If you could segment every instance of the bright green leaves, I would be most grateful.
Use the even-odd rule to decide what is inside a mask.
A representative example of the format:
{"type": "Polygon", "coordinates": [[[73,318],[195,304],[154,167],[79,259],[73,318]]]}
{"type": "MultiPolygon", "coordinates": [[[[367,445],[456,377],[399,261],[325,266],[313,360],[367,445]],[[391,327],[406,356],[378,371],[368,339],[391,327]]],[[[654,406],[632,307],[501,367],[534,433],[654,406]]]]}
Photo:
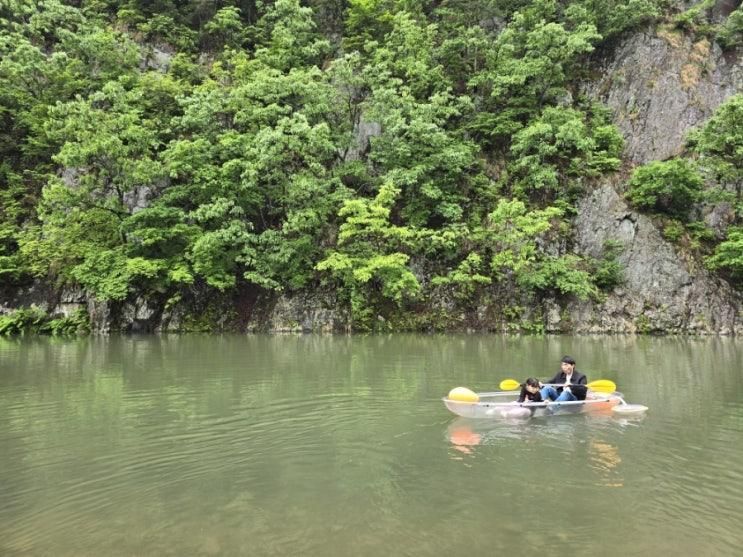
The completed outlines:
{"type": "Polygon", "coordinates": [[[535,241],[552,227],[551,221],[562,216],[562,211],[554,207],[538,211],[528,211],[526,206],[523,202],[516,200],[509,201],[501,200],[495,209],[489,216],[485,234],[494,254],[491,260],[491,267],[498,277],[503,278],[512,273],[523,276],[538,258],[538,249],[535,241]]]}
{"type": "Polygon", "coordinates": [[[568,77],[576,68],[580,57],[592,51],[593,45],[600,37],[592,24],[582,22],[569,29],[562,23],[545,20],[538,6],[531,10],[515,14],[507,28],[499,34],[487,59],[485,68],[471,79],[470,85],[483,94],[489,94],[488,110],[481,113],[472,125],[477,131],[499,143],[505,141],[523,126],[530,116],[545,106],[556,103],[567,94],[566,86],[568,77]]]}
{"type": "Polygon", "coordinates": [[[190,250],[190,258],[195,272],[204,277],[208,284],[220,290],[224,290],[236,286],[236,273],[241,255],[248,240],[248,232],[246,224],[237,220],[232,220],[215,229],[203,232],[199,235],[190,250]]]}
{"type": "Polygon", "coordinates": [[[127,257],[121,248],[119,249],[88,252],[82,262],[73,268],[72,275],[80,284],[94,292],[99,299],[110,300],[122,300],[126,298],[137,279],[153,279],[165,270],[164,262],[137,257],[133,258],[127,257]]]}
{"type": "Polygon", "coordinates": [[[743,227],[732,227],[728,232],[728,238],[719,244],[712,255],[706,261],[709,268],[714,270],[721,269],[728,271],[737,281],[743,281],[743,227]]]}
{"type": "Polygon", "coordinates": [[[381,41],[389,32],[392,26],[393,13],[391,13],[392,3],[386,0],[349,0],[346,12],[345,27],[345,35],[343,41],[344,49],[348,52],[359,51],[364,52],[367,44],[372,41],[381,41]]]}
{"type": "Polygon", "coordinates": [[[713,116],[702,128],[690,134],[689,141],[694,151],[699,154],[699,165],[710,174],[721,185],[736,184],[739,199],[743,182],[743,94],[737,94],[730,98],[717,108],[713,116]]]}
{"type": "Polygon", "coordinates": [[[517,200],[507,201],[503,199],[489,216],[485,237],[493,253],[491,260],[491,268],[500,281],[514,281],[524,288],[545,292],[556,291],[562,294],[571,294],[583,299],[596,294],[597,290],[588,272],[582,268],[583,262],[579,257],[569,254],[558,256],[548,254],[538,245],[550,242],[549,233],[556,233],[564,211],[556,207],[551,207],[537,211],[529,211],[523,202],[517,200]]]}
{"type": "Polygon", "coordinates": [[[89,193],[114,193],[119,204],[123,204],[125,194],[138,185],[149,185],[161,177],[161,170],[154,157],[159,142],[158,132],[153,125],[144,118],[141,109],[137,106],[141,91],[126,91],[119,82],[109,82],[103,89],[88,100],[81,99],[54,107],[51,112],[49,135],[63,144],[55,160],[68,169],[81,169],[77,179],[80,185],[88,189],[89,193]]]}
{"type": "Polygon", "coordinates": [[[217,11],[211,20],[204,25],[204,30],[213,42],[213,48],[222,47],[239,48],[246,39],[245,29],[240,18],[240,9],[234,6],[226,6],[217,11]]]}
{"type": "Polygon", "coordinates": [[[401,80],[416,98],[423,98],[445,89],[447,85],[443,69],[436,59],[437,26],[422,24],[408,13],[403,11],[396,14],[390,20],[392,27],[380,45],[374,45],[372,60],[375,65],[386,68],[390,75],[401,80]]]}
{"type": "Polygon", "coordinates": [[[176,208],[156,204],[140,210],[125,219],[121,225],[121,229],[131,247],[132,254],[155,259],[169,259],[178,256],[183,253],[197,233],[197,228],[187,214],[176,208]]]}
{"type": "Polygon", "coordinates": [[[338,250],[330,252],[329,256],[317,264],[317,270],[330,272],[350,291],[352,299],[362,297],[365,291],[373,296],[376,289],[383,297],[399,304],[416,296],[420,290],[419,282],[407,266],[409,255],[403,252],[413,236],[408,228],[393,225],[390,221],[390,210],[399,195],[399,189],[388,181],[381,187],[377,196],[372,200],[355,199],[347,201],[338,214],[344,220],[340,227],[338,250]]]}
{"type": "Polygon", "coordinates": [[[571,109],[550,107],[528,125],[514,135],[511,151],[514,161],[511,166],[514,194],[552,200],[558,196],[571,202],[576,193],[571,182],[581,177],[588,177],[619,168],[622,139],[615,127],[604,123],[602,113],[587,122],[584,113],[571,109]]]}
{"type": "Polygon", "coordinates": [[[636,28],[644,23],[652,21],[659,17],[664,2],[657,0],[579,0],[570,4],[566,11],[569,17],[578,18],[579,20],[592,22],[604,40],[613,37],[628,29],[636,28]]]}
{"type": "Polygon", "coordinates": [[[471,108],[466,98],[457,98],[445,93],[432,95],[427,102],[417,102],[404,87],[395,88],[394,84],[375,90],[370,105],[369,116],[382,122],[382,136],[373,140],[370,158],[380,166],[385,176],[401,188],[403,203],[402,215],[407,222],[416,227],[436,226],[461,220],[469,183],[479,171],[477,159],[478,150],[475,144],[449,129],[450,122],[471,108]]]}
{"type": "Polygon", "coordinates": [[[719,106],[712,118],[700,129],[690,134],[689,142],[693,150],[699,157],[697,162],[705,177],[711,178],[721,190],[727,191],[722,197],[735,202],[733,218],[725,240],[715,246],[713,253],[706,261],[709,268],[726,272],[739,284],[743,281],[743,229],[740,225],[743,214],[743,95],[736,94],[719,106]]]}
{"type": "MultiPolygon", "coordinates": [[[[614,257],[603,269],[568,253],[570,208],[595,177],[618,169],[622,140],[605,112],[575,95],[587,56],[599,42],[653,16],[657,1],[456,0],[444,3],[388,0],[312,1],[316,13],[297,0],[251,3],[158,2],[86,2],[82,10],[52,0],[7,0],[0,9],[0,181],[0,278],[19,280],[31,273],[83,286],[100,299],[124,300],[133,295],[175,300],[187,290],[233,292],[249,285],[267,294],[335,287],[361,327],[375,327],[377,316],[391,319],[413,309],[423,311],[441,293],[469,311],[484,302],[512,304],[516,299],[595,295],[593,281],[609,289],[620,274],[614,257]]],[[[736,125],[738,103],[734,100],[697,135],[695,148],[706,174],[729,186],[739,182],[736,125]]],[[[709,264],[730,273],[735,267],[736,231],[709,264]]]]}
{"type": "Polygon", "coordinates": [[[668,161],[655,161],[635,169],[629,184],[627,198],[637,207],[666,213],[681,218],[686,218],[694,203],[701,199],[704,184],[702,178],[693,164],[683,159],[673,159],[668,161]]]}
{"type": "Polygon", "coordinates": [[[489,285],[493,282],[489,274],[485,268],[485,263],[483,259],[479,254],[472,252],[454,269],[443,276],[434,277],[431,282],[436,286],[447,286],[452,289],[455,297],[460,300],[466,303],[476,299],[476,295],[481,288],[489,285]]]}
{"type": "Polygon", "coordinates": [[[256,58],[268,66],[283,71],[287,71],[294,68],[321,64],[322,58],[330,49],[330,43],[316,32],[316,25],[312,17],[312,9],[300,6],[299,0],[277,0],[258,24],[258,30],[262,37],[262,45],[256,49],[256,58]]]}
{"type": "Polygon", "coordinates": [[[219,63],[214,65],[211,78],[178,101],[184,113],[173,121],[181,138],[171,142],[161,156],[172,182],[162,195],[163,203],[185,210],[197,231],[183,253],[196,275],[218,290],[231,289],[244,279],[267,290],[299,289],[312,279],[314,266],[320,258],[322,241],[330,232],[330,224],[345,194],[344,188],[332,176],[330,170],[339,150],[330,128],[332,91],[322,70],[310,65],[324,49],[308,10],[289,0],[276,3],[259,24],[261,43],[253,57],[237,52],[226,52],[219,63]]]}
{"type": "Polygon", "coordinates": [[[559,257],[548,256],[537,262],[528,273],[517,273],[517,281],[521,286],[538,291],[557,293],[564,295],[571,295],[584,300],[597,295],[598,291],[592,280],[591,276],[585,268],[585,264],[581,258],[573,254],[566,254],[559,257]]]}
{"type": "Polygon", "coordinates": [[[717,39],[726,49],[733,49],[743,44],[743,7],[739,6],[736,10],[732,12],[719,28],[717,34],[717,39]]]}

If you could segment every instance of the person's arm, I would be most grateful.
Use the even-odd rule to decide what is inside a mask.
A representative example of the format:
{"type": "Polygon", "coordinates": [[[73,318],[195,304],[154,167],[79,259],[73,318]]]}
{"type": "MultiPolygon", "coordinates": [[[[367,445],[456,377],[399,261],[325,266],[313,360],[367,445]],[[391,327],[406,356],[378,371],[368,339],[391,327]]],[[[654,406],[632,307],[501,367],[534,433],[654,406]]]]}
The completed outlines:
{"type": "Polygon", "coordinates": [[[517,400],[518,403],[522,403],[525,401],[526,397],[526,390],[525,386],[522,386],[521,389],[519,397],[517,400]]]}
{"type": "Polygon", "coordinates": [[[575,395],[578,400],[585,400],[587,393],[587,389],[586,385],[578,384],[571,387],[571,392],[575,395]]]}
{"type": "Polygon", "coordinates": [[[561,378],[562,373],[558,372],[555,376],[541,384],[540,387],[544,385],[545,384],[554,384],[552,385],[560,384],[564,383],[564,379],[561,378]]]}
{"type": "Polygon", "coordinates": [[[571,388],[571,392],[575,395],[578,400],[585,400],[587,392],[587,378],[585,374],[580,374],[577,383],[571,388]]]}

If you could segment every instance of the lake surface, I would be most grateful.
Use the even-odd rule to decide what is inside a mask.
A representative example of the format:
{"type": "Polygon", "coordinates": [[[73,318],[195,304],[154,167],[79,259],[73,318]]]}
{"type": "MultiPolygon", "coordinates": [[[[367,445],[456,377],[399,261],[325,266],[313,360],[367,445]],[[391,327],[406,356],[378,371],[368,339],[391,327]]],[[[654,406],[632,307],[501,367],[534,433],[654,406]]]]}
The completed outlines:
{"type": "Polygon", "coordinates": [[[743,344],[732,338],[428,336],[184,336],[0,340],[0,555],[106,556],[183,555],[437,556],[544,555],[740,555],[743,532],[743,344]],[[589,378],[615,380],[627,401],[650,407],[643,419],[626,419],[607,414],[555,416],[515,422],[460,419],[447,411],[440,399],[455,385],[491,392],[503,378],[551,377],[564,354],[572,355],[589,378]]]}

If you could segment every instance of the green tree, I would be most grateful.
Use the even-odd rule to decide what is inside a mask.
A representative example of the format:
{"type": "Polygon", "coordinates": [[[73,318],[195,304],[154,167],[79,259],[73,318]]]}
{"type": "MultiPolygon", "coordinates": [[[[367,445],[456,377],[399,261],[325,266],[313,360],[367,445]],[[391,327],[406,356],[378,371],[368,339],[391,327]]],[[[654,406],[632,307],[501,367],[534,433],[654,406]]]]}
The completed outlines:
{"type": "Polygon", "coordinates": [[[733,227],[728,231],[728,235],[726,240],[717,245],[712,255],[706,259],[707,266],[711,269],[716,270],[724,270],[730,273],[733,279],[739,282],[743,279],[743,227],[733,227]]]}
{"type": "Polygon", "coordinates": [[[420,284],[407,265],[409,258],[408,254],[412,233],[409,228],[393,225],[390,220],[391,210],[401,190],[388,180],[380,189],[376,197],[372,200],[358,199],[347,200],[339,212],[341,222],[337,249],[329,251],[328,256],[316,265],[318,271],[326,271],[342,285],[351,301],[353,313],[359,327],[369,327],[370,309],[376,306],[380,297],[399,305],[414,298],[420,292],[420,284]]]}
{"type": "Polygon", "coordinates": [[[699,157],[699,165],[710,174],[715,181],[723,185],[731,185],[735,187],[738,202],[740,202],[743,189],[743,94],[738,94],[733,96],[720,105],[708,122],[700,129],[690,134],[689,143],[693,150],[699,157]]]}
{"type": "Polygon", "coordinates": [[[694,203],[701,201],[704,184],[702,178],[694,165],[683,159],[674,159],[667,161],[655,161],[635,169],[630,180],[627,196],[631,203],[639,208],[666,213],[681,218],[687,217],[694,203]]]}
{"type": "Polygon", "coordinates": [[[614,126],[605,123],[601,111],[593,120],[585,121],[587,115],[577,110],[565,108],[547,107],[543,113],[514,135],[511,147],[512,161],[510,167],[513,183],[513,190],[517,195],[541,193],[535,198],[545,200],[561,197],[571,201],[580,190],[576,190],[578,178],[594,176],[618,168],[622,142],[621,136],[614,126]]]}
{"type": "Polygon", "coordinates": [[[209,22],[203,27],[208,37],[213,50],[222,47],[239,48],[246,41],[245,28],[240,17],[240,9],[234,6],[226,6],[217,11],[209,22]]]}
{"type": "Polygon", "coordinates": [[[727,49],[732,49],[743,44],[743,8],[739,6],[736,10],[732,12],[718,30],[717,37],[718,41],[727,49]]]}
{"type": "Polygon", "coordinates": [[[549,254],[538,244],[550,241],[550,235],[559,230],[560,219],[563,215],[563,210],[556,207],[549,207],[543,210],[529,211],[524,203],[518,200],[501,200],[495,209],[489,216],[483,239],[487,242],[493,254],[490,263],[493,272],[498,281],[505,284],[516,284],[530,291],[548,292],[552,291],[584,298],[595,295],[597,291],[588,272],[581,268],[583,262],[579,257],[569,254],[558,256],[549,254]]]}
{"type": "Polygon", "coordinates": [[[469,80],[473,92],[485,96],[488,100],[470,126],[483,140],[492,141],[497,146],[507,146],[508,139],[525,125],[531,116],[540,112],[543,107],[556,104],[567,95],[568,75],[580,73],[578,64],[584,55],[593,51],[595,43],[600,37],[592,23],[578,22],[567,27],[565,23],[556,21],[556,5],[548,1],[540,1],[522,12],[516,12],[507,27],[497,37],[487,59],[485,68],[469,80]]]}

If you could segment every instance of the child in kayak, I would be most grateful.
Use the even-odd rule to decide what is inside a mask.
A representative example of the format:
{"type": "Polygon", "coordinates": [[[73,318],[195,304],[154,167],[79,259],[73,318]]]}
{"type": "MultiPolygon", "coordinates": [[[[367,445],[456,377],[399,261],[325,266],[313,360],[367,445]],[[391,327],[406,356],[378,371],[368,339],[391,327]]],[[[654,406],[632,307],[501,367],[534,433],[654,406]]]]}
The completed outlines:
{"type": "Polygon", "coordinates": [[[535,378],[529,376],[521,386],[520,394],[517,403],[523,403],[524,401],[535,402],[544,402],[540,390],[540,386],[539,381],[535,378]]]}

